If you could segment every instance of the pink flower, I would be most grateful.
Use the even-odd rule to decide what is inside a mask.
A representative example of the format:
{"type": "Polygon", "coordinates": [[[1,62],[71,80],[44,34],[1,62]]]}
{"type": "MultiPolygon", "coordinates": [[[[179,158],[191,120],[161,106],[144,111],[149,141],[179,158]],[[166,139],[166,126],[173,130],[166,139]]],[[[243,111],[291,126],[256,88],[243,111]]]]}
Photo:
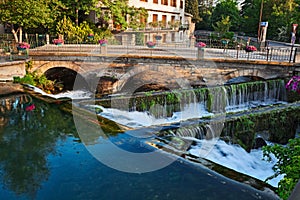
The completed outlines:
{"type": "Polygon", "coordinates": [[[27,112],[32,111],[35,109],[35,105],[34,104],[30,104],[30,105],[25,108],[25,109],[27,112]]]}
{"type": "Polygon", "coordinates": [[[52,43],[53,41],[53,44],[63,44],[64,42],[64,40],[62,39],[53,39],[52,43]]]}
{"type": "Polygon", "coordinates": [[[197,42],[195,45],[195,47],[202,48],[206,47],[206,44],[202,42],[197,42]]]}
{"type": "Polygon", "coordinates": [[[30,44],[26,43],[27,42],[22,42],[18,44],[18,47],[24,49],[29,49],[30,48],[30,44]]]}
{"type": "Polygon", "coordinates": [[[250,52],[257,51],[257,48],[254,46],[246,46],[245,50],[246,52],[250,52]]]}
{"type": "Polygon", "coordinates": [[[146,45],[149,47],[153,47],[157,44],[155,42],[149,41],[145,43],[147,44],[146,45]]]}
{"type": "Polygon", "coordinates": [[[100,45],[107,44],[107,40],[103,39],[101,39],[98,41],[100,45]]]}
{"type": "Polygon", "coordinates": [[[292,91],[294,91],[300,93],[300,83],[299,85],[300,80],[300,76],[293,76],[288,82],[286,85],[286,89],[292,91]]]}

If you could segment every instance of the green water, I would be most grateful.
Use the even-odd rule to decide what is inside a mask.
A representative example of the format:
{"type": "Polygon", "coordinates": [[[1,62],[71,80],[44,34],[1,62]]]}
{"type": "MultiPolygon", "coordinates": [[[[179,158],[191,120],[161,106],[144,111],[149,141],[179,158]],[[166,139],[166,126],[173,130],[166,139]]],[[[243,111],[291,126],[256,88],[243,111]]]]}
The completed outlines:
{"type": "MultiPolygon", "coordinates": [[[[0,199],[50,199],[81,199],[114,199],[131,200],[136,199],[140,200],[169,199],[173,200],[190,199],[221,199],[225,200],[240,199],[275,199],[268,195],[247,185],[236,182],[222,176],[200,165],[186,161],[181,158],[161,169],[146,173],[128,173],[116,170],[105,165],[91,155],[77,134],[72,115],[59,109],[60,105],[47,103],[28,97],[11,96],[6,98],[1,98],[0,104],[0,199]],[[34,103],[34,109],[27,109],[34,103]]],[[[107,138],[96,140],[88,146],[103,146],[99,141],[108,140],[126,150],[138,153],[152,151],[145,145],[141,145],[140,139],[127,133],[112,134],[106,131],[107,138]]],[[[103,148],[104,154],[112,156],[110,150],[103,148]]],[[[162,153],[161,160],[166,155],[162,153]]]]}

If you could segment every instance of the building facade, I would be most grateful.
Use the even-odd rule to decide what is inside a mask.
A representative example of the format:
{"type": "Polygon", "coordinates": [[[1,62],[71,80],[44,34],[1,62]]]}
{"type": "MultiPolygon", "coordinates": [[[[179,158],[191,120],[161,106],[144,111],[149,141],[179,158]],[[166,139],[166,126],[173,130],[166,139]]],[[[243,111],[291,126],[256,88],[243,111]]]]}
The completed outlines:
{"type": "MultiPolygon", "coordinates": [[[[140,22],[146,24],[146,28],[143,30],[138,30],[144,33],[145,37],[144,41],[152,41],[162,43],[178,43],[187,41],[193,32],[192,28],[194,27],[191,21],[191,15],[184,12],[185,8],[185,0],[129,0],[128,4],[137,8],[145,8],[148,13],[148,18],[144,22],[140,22]],[[161,40],[157,41],[157,35],[161,36],[161,40]]],[[[130,33],[130,29],[125,32],[130,33]]]]}

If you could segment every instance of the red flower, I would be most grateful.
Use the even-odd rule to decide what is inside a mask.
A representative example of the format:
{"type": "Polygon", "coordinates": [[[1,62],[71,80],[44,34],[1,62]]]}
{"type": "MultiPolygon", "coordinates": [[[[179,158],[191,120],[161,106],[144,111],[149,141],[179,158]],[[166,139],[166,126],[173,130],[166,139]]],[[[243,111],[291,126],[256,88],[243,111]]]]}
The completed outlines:
{"type": "Polygon", "coordinates": [[[33,104],[29,105],[24,109],[28,112],[31,111],[33,111],[35,109],[35,105],[33,104]]]}

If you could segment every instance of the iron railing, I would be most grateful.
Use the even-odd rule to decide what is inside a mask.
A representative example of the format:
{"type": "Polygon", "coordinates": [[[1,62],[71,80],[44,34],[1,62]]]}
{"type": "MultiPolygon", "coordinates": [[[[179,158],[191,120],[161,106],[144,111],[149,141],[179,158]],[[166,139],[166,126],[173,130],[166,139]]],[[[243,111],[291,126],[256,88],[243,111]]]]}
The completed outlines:
{"type": "MultiPolygon", "coordinates": [[[[97,54],[124,55],[130,55],[128,54],[136,55],[159,56],[176,56],[186,58],[198,59],[203,58],[221,58],[226,59],[249,60],[279,61],[282,62],[295,62],[295,57],[297,52],[297,48],[287,47],[271,47],[258,49],[258,51],[250,52],[246,52],[244,49],[244,43],[240,41],[238,42],[230,42],[226,44],[221,41],[223,40],[200,39],[208,45],[202,50],[196,48],[192,40],[187,39],[182,42],[162,43],[161,41],[157,41],[157,45],[153,49],[147,47],[144,41],[138,41],[140,42],[130,40],[126,41],[121,36],[117,36],[112,39],[108,39],[108,43],[104,52],[100,45],[95,42],[89,41],[82,42],[76,41],[64,41],[64,45],[58,46],[52,44],[52,40],[58,37],[54,36],[49,36],[49,44],[47,44],[46,35],[42,34],[28,34],[25,41],[31,44],[29,54],[32,52],[68,52],[76,54],[78,53],[97,54]],[[199,51],[203,51],[204,53],[199,54],[199,51]]],[[[0,47],[3,52],[9,52],[17,55],[16,44],[11,34],[4,34],[0,36],[0,47]]]]}

